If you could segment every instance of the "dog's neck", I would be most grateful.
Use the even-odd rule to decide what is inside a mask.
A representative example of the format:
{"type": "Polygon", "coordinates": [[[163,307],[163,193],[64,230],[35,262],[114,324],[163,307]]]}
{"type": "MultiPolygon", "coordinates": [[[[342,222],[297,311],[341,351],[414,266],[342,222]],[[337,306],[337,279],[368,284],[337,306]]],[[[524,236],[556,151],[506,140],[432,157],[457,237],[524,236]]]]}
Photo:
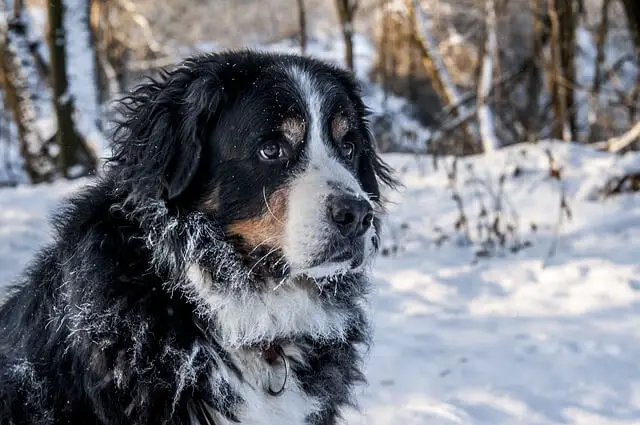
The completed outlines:
{"type": "Polygon", "coordinates": [[[170,213],[163,203],[157,202],[147,204],[142,214],[132,216],[137,220],[147,236],[146,242],[155,271],[164,278],[167,291],[179,291],[194,307],[194,316],[202,318],[216,335],[221,344],[230,349],[237,349],[260,345],[271,346],[275,341],[308,338],[317,341],[328,341],[345,340],[351,322],[360,319],[361,309],[358,305],[366,291],[367,286],[366,279],[360,275],[347,275],[319,281],[300,278],[276,282],[260,281],[244,263],[231,244],[226,240],[220,227],[210,216],[197,212],[179,215],[170,213]]]}

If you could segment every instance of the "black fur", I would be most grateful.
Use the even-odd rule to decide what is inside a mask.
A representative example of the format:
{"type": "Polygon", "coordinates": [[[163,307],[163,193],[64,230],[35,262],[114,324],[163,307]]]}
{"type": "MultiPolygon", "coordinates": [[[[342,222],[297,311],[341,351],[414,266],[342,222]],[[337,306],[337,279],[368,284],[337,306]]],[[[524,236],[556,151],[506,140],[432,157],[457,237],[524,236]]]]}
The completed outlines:
{"type": "MultiPolygon", "coordinates": [[[[366,112],[353,77],[345,72],[317,61],[291,56],[245,52],[231,52],[192,58],[135,89],[122,103],[124,118],[116,131],[114,154],[105,176],[68,201],[54,221],[55,235],[53,242],[38,254],[22,280],[12,288],[0,310],[0,423],[14,425],[39,424],[192,424],[195,417],[203,424],[212,419],[208,406],[230,421],[237,421],[244,397],[223,379],[213,387],[210,380],[222,367],[242,380],[244,371],[218,337],[216,317],[199,303],[184,272],[189,264],[196,264],[211,275],[212,291],[230,298],[264,290],[263,275],[252,273],[246,257],[225,230],[226,223],[253,215],[257,210],[257,190],[266,185],[271,192],[278,184],[267,171],[247,165],[242,146],[230,148],[229,132],[246,131],[235,124],[240,120],[257,129],[274,110],[261,113],[260,89],[247,89],[253,81],[265,87],[284,83],[268,71],[295,63],[340,84],[357,111],[365,144],[355,169],[363,188],[378,202],[380,193],[378,182],[393,184],[390,170],[373,151],[373,143],[366,124],[366,112]],[[202,201],[217,188],[223,187],[216,212],[202,210],[202,201]],[[256,96],[255,108],[237,108],[240,97],[256,96]],[[220,183],[236,175],[235,185],[243,190],[233,191],[220,183]]],[[[321,410],[307,419],[311,424],[334,424],[342,407],[352,403],[351,387],[362,380],[358,347],[368,343],[369,329],[359,303],[369,288],[365,276],[353,272],[323,284],[341,289],[322,292],[323,302],[352,317],[344,340],[322,340],[310,335],[293,335],[288,341],[303,352],[304,364],[291,359],[292,370],[305,392],[321,402],[321,410]]]]}

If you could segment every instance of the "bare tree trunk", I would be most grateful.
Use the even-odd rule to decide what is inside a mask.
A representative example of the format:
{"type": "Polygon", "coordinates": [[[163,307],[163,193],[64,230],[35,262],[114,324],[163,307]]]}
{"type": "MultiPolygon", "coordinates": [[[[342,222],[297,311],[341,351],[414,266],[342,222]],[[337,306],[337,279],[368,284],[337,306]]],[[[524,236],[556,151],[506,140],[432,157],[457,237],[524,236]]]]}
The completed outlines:
{"type": "MultiPolygon", "coordinates": [[[[635,45],[635,57],[640,59],[640,3],[636,0],[622,0],[628,23],[629,31],[635,45]]],[[[639,102],[640,98],[640,73],[639,73],[636,80],[636,86],[631,94],[632,106],[629,110],[629,118],[631,126],[637,120],[636,116],[640,108],[636,106],[639,102]]]]}
{"type": "Polygon", "coordinates": [[[548,0],[548,8],[551,25],[551,62],[549,76],[549,83],[556,120],[552,133],[553,137],[567,141],[574,140],[577,128],[576,121],[576,112],[573,97],[573,87],[575,83],[575,17],[573,0],[548,0]]]}
{"type": "Polygon", "coordinates": [[[348,68],[353,71],[354,67],[353,39],[354,27],[354,19],[358,6],[358,0],[336,0],[336,7],[338,12],[338,16],[341,27],[345,49],[345,63],[348,68]]]}
{"type": "Polygon", "coordinates": [[[100,111],[101,106],[109,99],[105,99],[105,88],[101,75],[104,75],[104,71],[100,69],[102,65],[99,56],[99,51],[98,47],[99,41],[99,27],[94,24],[94,20],[93,13],[99,11],[95,0],[86,0],[86,6],[87,28],[89,35],[89,45],[92,53],[93,65],[95,71],[92,76],[95,89],[95,104],[97,108],[97,112],[95,115],[95,123],[98,129],[102,131],[104,127],[102,120],[102,115],[100,111]]]}
{"type": "Polygon", "coordinates": [[[485,45],[477,98],[478,104],[478,118],[480,129],[481,142],[485,153],[493,152],[500,147],[500,143],[497,137],[493,112],[487,102],[492,88],[494,61],[498,56],[497,27],[497,22],[495,4],[494,0],[486,0],[486,41],[485,45]]]}
{"type": "Polygon", "coordinates": [[[640,3],[636,0],[622,0],[625,11],[627,18],[629,30],[630,32],[636,48],[636,58],[640,58],[640,3]]]}
{"type": "Polygon", "coordinates": [[[389,28],[391,22],[389,17],[384,17],[384,13],[386,5],[386,0],[380,0],[379,6],[380,10],[380,15],[383,16],[382,25],[379,42],[381,47],[379,50],[379,77],[383,92],[383,110],[386,111],[388,100],[388,95],[390,90],[389,83],[391,70],[388,52],[390,51],[392,39],[391,40],[389,28]]]}
{"type": "Polygon", "coordinates": [[[539,103],[542,86],[542,72],[541,74],[542,64],[537,61],[542,60],[542,53],[545,42],[545,26],[542,20],[542,9],[540,6],[540,0],[530,0],[530,7],[533,20],[532,47],[532,55],[533,61],[528,80],[528,97],[526,126],[527,128],[527,137],[529,142],[533,142],[537,140],[540,128],[539,117],[540,119],[540,108],[539,103]]]}
{"type": "Polygon", "coordinates": [[[297,0],[298,10],[299,34],[299,38],[301,53],[305,54],[306,50],[307,40],[307,34],[306,13],[304,0],[297,0]]]}
{"type": "Polygon", "coordinates": [[[65,9],[63,0],[48,0],[49,36],[54,103],[58,126],[57,139],[60,150],[60,156],[59,167],[65,177],[74,177],[81,174],[94,172],[97,161],[95,157],[88,147],[86,141],[77,128],[74,118],[74,100],[70,90],[67,69],[67,37],[64,23],[65,9]],[[72,172],[72,166],[80,165],[85,169],[80,173],[72,172]]]}
{"type": "Polygon", "coordinates": [[[91,5],[90,23],[92,28],[92,32],[97,42],[95,46],[96,52],[96,77],[97,81],[96,86],[98,90],[98,104],[101,105],[123,90],[119,83],[118,75],[111,61],[109,44],[112,43],[112,33],[113,29],[109,20],[110,4],[102,0],[92,0],[91,5]]]}
{"type": "Polygon", "coordinates": [[[577,16],[573,0],[565,0],[561,2],[563,6],[561,17],[561,30],[562,34],[561,59],[562,75],[566,82],[564,85],[564,91],[568,128],[569,133],[564,137],[570,140],[576,140],[577,134],[577,108],[575,104],[576,69],[575,64],[577,16]]]}
{"type": "Polygon", "coordinates": [[[602,68],[605,61],[605,54],[604,50],[609,24],[609,7],[612,0],[603,0],[601,11],[601,20],[597,30],[596,51],[596,55],[594,67],[594,76],[593,83],[590,95],[590,107],[588,120],[589,122],[589,140],[593,142],[597,140],[596,127],[599,120],[599,96],[602,84],[602,68]]]}
{"type": "Polygon", "coordinates": [[[32,90],[29,83],[29,75],[37,75],[36,66],[29,51],[29,40],[28,27],[23,19],[21,4],[16,4],[11,21],[6,18],[10,15],[0,7],[0,64],[4,78],[4,87],[17,129],[21,155],[24,160],[25,170],[31,182],[36,183],[50,181],[54,177],[56,170],[55,161],[52,154],[49,150],[43,137],[39,134],[36,122],[37,118],[34,103],[36,95],[32,90]]]}

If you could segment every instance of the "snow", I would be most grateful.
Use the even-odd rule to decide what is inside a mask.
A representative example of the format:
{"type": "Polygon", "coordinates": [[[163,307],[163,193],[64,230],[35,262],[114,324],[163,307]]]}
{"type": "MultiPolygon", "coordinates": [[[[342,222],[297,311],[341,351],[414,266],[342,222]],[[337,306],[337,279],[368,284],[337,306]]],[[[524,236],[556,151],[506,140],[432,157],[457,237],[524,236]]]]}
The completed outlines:
{"type": "MultiPolygon", "coordinates": [[[[445,169],[423,168],[429,161],[396,154],[386,158],[399,171],[406,188],[394,197],[388,220],[388,233],[400,250],[395,256],[379,259],[375,273],[377,292],[372,304],[377,334],[367,370],[371,385],[363,393],[364,415],[353,414],[350,424],[391,424],[640,424],[640,369],[636,364],[640,351],[638,328],[640,321],[640,246],[633,242],[640,239],[640,198],[636,195],[601,201],[592,200],[596,180],[601,183],[612,173],[638,164],[640,154],[619,158],[570,144],[546,142],[535,145],[522,145],[498,151],[489,159],[478,157],[463,161],[473,165],[475,173],[495,181],[504,169],[510,170],[519,162],[525,169],[519,178],[507,178],[505,191],[518,211],[521,224],[537,223],[537,232],[522,232],[534,245],[522,251],[474,263],[473,247],[463,247],[447,242],[438,247],[436,225],[452,232],[457,213],[448,191],[445,169]],[[558,163],[565,167],[563,179],[575,217],[562,228],[557,255],[547,258],[558,207],[558,186],[544,179],[549,169],[545,149],[550,149],[558,163]]],[[[473,211],[471,201],[466,208],[473,211]]]]}
{"type": "MultiPolygon", "coordinates": [[[[458,167],[461,191],[471,223],[477,215],[473,185],[463,184],[470,172],[494,185],[502,172],[507,174],[503,195],[518,212],[521,236],[533,245],[516,253],[507,252],[474,262],[477,244],[458,245],[453,225],[458,215],[448,187],[446,170],[451,158],[442,159],[437,171],[429,158],[398,154],[384,156],[400,175],[405,188],[388,194],[392,201],[386,223],[384,249],[397,252],[379,258],[373,276],[376,288],[370,308],[375,325],[375,343],[366,361],[370,385],[360,390],[362,413],[348,412],[348,423],[355,425],[498,424],[596,424],[627,425],[640,423],[640,337],[640,261],[640,196],[628,195],[602,200],[593,196],[608,176],[640,166],[640,154],[616,156],[557,141],[503,148],[490,155],[463,159],[458,167]],[[556,256],[548,257],[558,213],[560,184],[546,178],[548,171],[547,148],[558,163],[573,218],[561,228],[556,256]],[[451,237],[438,245],[441,233],[449,233],[451,237]],[[517,167],[520,177],[512,177],[517,167]],[[533,233],[530,224],[538,225],[533,233]]],[[[59,201],[87,181],[79,181],[0,190],[0,281],[7,282],[18,274],[40,246],[51,238],[46,218],[59,201]]]]}
{"type": "MultiPolygon", "coordinates": [[[[569,143],[545,141],[499,149],[491,155],[460,159],[456,184],[469,221],[469,239],[455,230],[458,213],[447,175],[452,166],[452,158],[439,159],[437,170],[430,157],[401,154],[385,155],[385,159],[396,169],[405,187],[391,194],[383,247],[386,254],[378,259],[373,275],[376,289],[369,306],[375,327],[375,342],[367,358],[368,387],[360,389],[361,412],[348,411],[347,422],[353,425],[460,425],[561,425],[640,425],[640,263],[640,196],[630,194],[602,200],[597,191],[609,177],[640,168],[640,154],[612,155],[569,143]],[[514,252],[497,246],[489,257],[478,258],[482,245],[476,229],[481,201],[493,215],[501,174],[505,179],[499,216],[516,226],[519,238],[532,245],[514,252]],[[566,195],[573,216],[556,231],[562,193],[566,195]],[[560,168],[560,182],[549,178],[548,149],[560,168]],[[548,255],[554,243],[556,254],[548,255]]],[[[75,181],[0,189],[0,285],[8,285],[52,236],[47,218],[61,200],[89,181],[83,178],[75,181]]],[[[430,132],[402,114],[408,103],[392,95],[386,99],[379,87],[366,85],[365,100],[375,115],[393,112],[397,134],[408,128],[427,141],[430,132]]],[[[309,41],[308,53],[338,63],[342,62],[342,42],[338,38],[309,41]]],[[[355,59],[357,75],[366,81],[372,56],[371,43],[356,34],[355,59]]],[[[297,43],[286,41],[260,48],[297,52],[297,43]]],[[[88,91],[73,95],[76,100],[93,100],[88,91]]],[[[90,54],[79,52],[76,61],[88,60],[90,54]]],[[[212,50],[215,45],[202,42],[201,49],[212,50]]]]}

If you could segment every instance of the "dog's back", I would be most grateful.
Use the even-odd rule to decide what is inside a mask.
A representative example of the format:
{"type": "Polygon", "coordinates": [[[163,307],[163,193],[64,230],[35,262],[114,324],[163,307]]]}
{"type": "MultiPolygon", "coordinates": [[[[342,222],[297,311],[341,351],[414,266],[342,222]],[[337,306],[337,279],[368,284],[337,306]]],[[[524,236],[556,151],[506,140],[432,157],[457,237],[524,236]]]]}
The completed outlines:
{"type": "Polygon", "coordinates": [[[68,203],[55,220],[56,233],[53,243],[37,255],[30,268],[19,283],[12,288],[0,309],[0,424],[108,424],[131,423],[131,414],[141,423],[166,422],[172,391],[134,380],[146,378],[169,384],[171,378],[162,377],[163,373],[171,374],[171,356],[165,356],[165,368],[157,367],[160,360],[145,357],[164,354],[159,347],[180,351],[177,328],[186,339],[193,338],[190,308],[161,290],[161,282],[148,261],[139,229],[122,217],[111,213],[108,206],[117,202],[107,195],[111,190],[101,184],[89,188],[68,203]],[[175,314],[171,321],[162,319],[170,308],[175,314]],[[145,406],[137,412],[127,411],[127,406],[145,406]]]}

